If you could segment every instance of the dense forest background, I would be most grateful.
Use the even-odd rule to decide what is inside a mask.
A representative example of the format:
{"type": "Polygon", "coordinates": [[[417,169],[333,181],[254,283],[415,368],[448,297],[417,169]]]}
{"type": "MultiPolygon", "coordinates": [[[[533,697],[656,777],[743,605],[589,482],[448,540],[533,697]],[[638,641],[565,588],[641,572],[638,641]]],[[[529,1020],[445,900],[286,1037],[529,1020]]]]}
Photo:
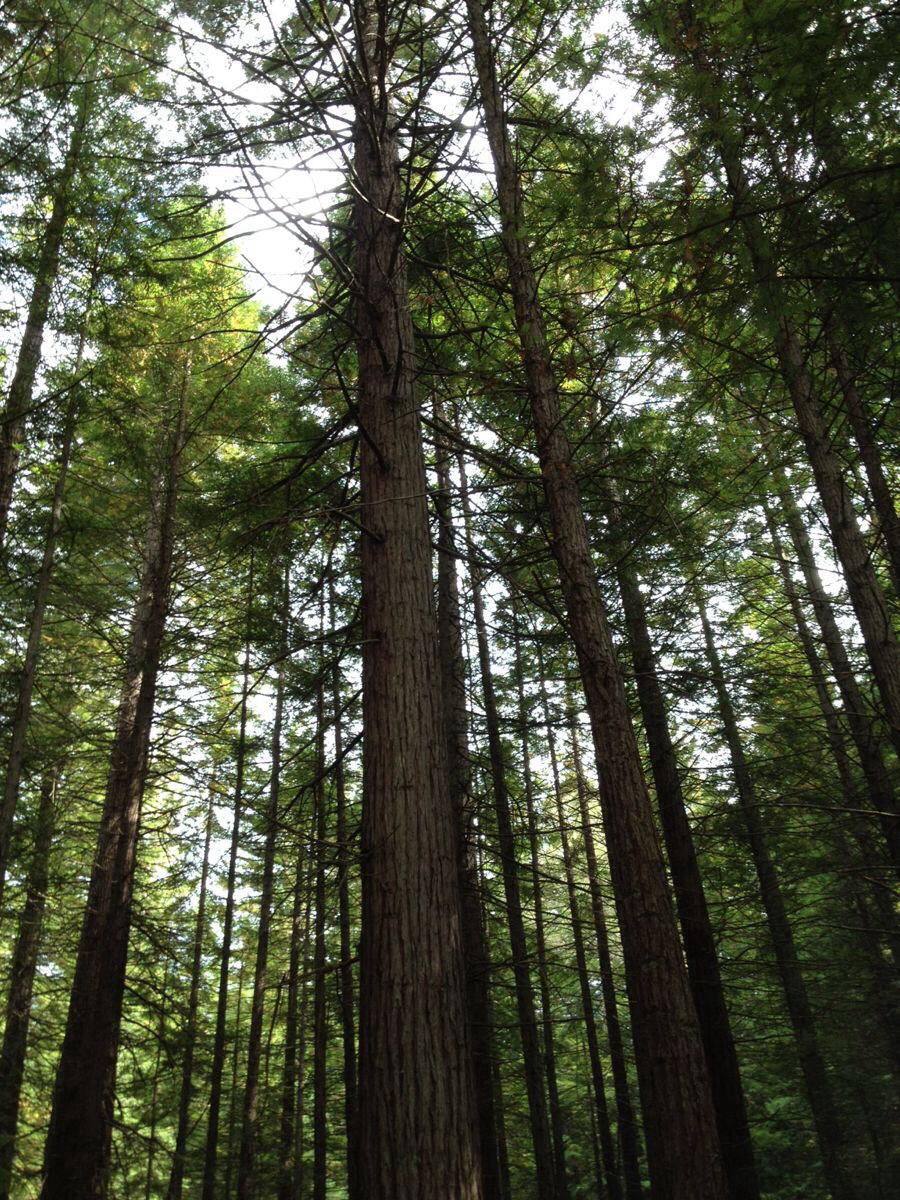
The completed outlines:
{"type": "Polygon", "coordinates": [[[0,16],[0,712],[0,1005],[0,1199],[284,1200],[890,1200],[900,1173],[900,811],[897,800],[900,709],[897,345],[900,294],[896,6],[847,0],[627,0],[620,6],[526,1],[7,0],[0,16]]]}

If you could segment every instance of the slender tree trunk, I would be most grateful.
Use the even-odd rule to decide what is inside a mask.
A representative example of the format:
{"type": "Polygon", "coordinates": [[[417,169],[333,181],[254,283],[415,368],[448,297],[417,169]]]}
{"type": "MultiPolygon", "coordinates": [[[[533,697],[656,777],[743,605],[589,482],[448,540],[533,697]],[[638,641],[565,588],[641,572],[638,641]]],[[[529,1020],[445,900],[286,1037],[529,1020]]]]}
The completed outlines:
{"type": "Polygon", "coordinates": [[[358,0],[355,6],[356,72],[354,151],[358,380],[363,658],[363,870],[360,984],[360,1183],[367,1200],[413,1200],[425,1196],[452,1195],[457,1200],[477,1200],[481,1195],[477,1126],[465,1014],[456,843],[444,745],[423,448],[414,383],[415,357],[403,250],[405,197],[389,77],[391,11],[387,3],[358,0]]]}
{"type": "Polygon", "coordinates": [[[248,582],[246,639],[243,665],[233,815],[227,878],[214,1037],[212,1053],[209,1101],[204,1157],[202,1200],[215,1200],[217,1188],[217,1172],[221,1106],[227,1030],[228,989],[234,916],[237,857],[240,844],[240,830],[243,802],[250,667],[250,624],[254,593],[254,565],[251,551],[248,582]]]}
{"type": "MultiPolygon", "coordinates": [[[[450,496],[449,449],[439,438],[436,444],[436,469],[438,485],[434,498],[438,521],[438,608],[439,654],[451,799],[457,818],[458,860],[463,948],[465,956],[466,1007],[472,1056],[481,1153],[482,1189],[486,1198],[500,1195],[493,1061],[493,1020],[489,986],[491,965],[487,951],[479,885],[476,818],[469,757],[465,662],[463,654],[457,572],[458,556],[450,496]]],[[[434,416],[437,429],[443,424],[442,408],[435,397],[434,416]]]]}
{"type": "Polygon", "coordinates": [[[640,1146],[637,1119],[631,1098],[618,1005],[591,818],[588,805],[588,792],[583,768],[574,707],[569,696],[569,721],[573,760],[592,907],[593,922],[598,951],[604,1009],[616,1100],[618,1134],[622,1158],[627,1200],[639,1200],[643,1193],[640,1170],[640,1146]]]}
{"type": "Polygon", "coordinates": [[[46,770],[42,778],[31,862],[27,881],[25,903],[21,914],[12,960],[5,1026],[0,1054],[0,1200],[9,1200],[13,1181],[13,1163],[21,1090],[25,1067],[33,990],[49,876],[49,859],[55,823],[55,795],[58,777],[56,770],[46,770]]]}
{"type": "MultiPolygon", "coordinates": [[[[882,865],[874,851],[871,834],[861,810],[863,806],[854,775],[853,764],[846,744],[839,714],[832,700],[812,631],[809,626],[786,556],[780,533],[771,507],[763,500],[762,505],[770,540],[784,591],[788,601],[797,633],[810,673],[810,677],[822,715],[828,742],[838,775],[850,826],[864,863],[871,868],[879,869],[882,865]]],[[[890,944],[896,965],[900,969],[900,932],[892,898],[885,886],[878,884],[872,889],[872,897],[878,909],[879,917],[890,944]]]]}
{"type": "Polygon", "coordinates": [[[564,808],[555,737],[547,697],[543,659],[539,649],[539,669],[541,692],[541,702],[550,760],[568,899],[576,963],[581,995],[582,1009],[598,1128],[600,1152],[606,1191],[611,1200],[621,1200],[623,1190],[617,1167],[614,1143],[611,1131],[589,975],[582,923],[570,844],[568,818],[564,808]]]}
{"type": "MultiPolygon", "coordinates": [[[[530,970],[530,961],[522,909],[519,869],[510,811],[510,805],[480,579],[477,573],[474,538],[464,462],[459,458],[459,466],[462,502],[465,521],[468,556],[471,564],[471,588],[488,744],[491,777],[514,980],[534,1157],[537,1192],[541,1200],[554,1200],[565,1186],[564,1166],[552,1149],[545,1094],[537,1020],[530,970]]],[[[561,1134],[557,1146],[561,1151],[561,1134]]]]}
{"type": "Polygon", "coordinates": [[[57,475],[41,563],[37,579],[24,661],[19,681],[17,701],[12,723],[0,818],[0,911],[2,906],[12,827],[18,800],[33,693],[42,640],[43,624],[49,595],[56,547],[62,519],[64,494],[76,420],[76,402],[74,395],[70,400],[62,435],[57,475]]]}
{"type": "Polygon", "coordinates": [[[835,1106],[826,1065],[819,1046],[814,1020],[781,888],[767,845],[751,772],[745,757],[736,716],[732,706],[714,636],[701,592],[696,588],[695,593],[721,721],[730,756],[734,781],[767,921],[813,1119],[827,1184],[834,1200],[848,1200],[856,1194],[842,1165],[844,1137],[835,1106]]]}
{"type": "Polygon", "coordinates": [[[514,667],[516,682],[521,743],[523,786],[525,800],[535,927],[536,957],[542,1018],[544,1065],[546,1075],[557,1189],[560,1196],[568,1196],[568,1174],[566,1164],[564,1131],[556,1062],[556,1050],[548,972],[542,887],[538,853],[539,836],[534,798],[534,785],[529,746],[527,708],[525,696],[518,625],[514,609],[513,618],[514,644],[514,667]]]}
{"type": "MultiPolygon", "coordinates": [[[[326,817],[324,679],[320,676],[317,692],[316,711],[315,860],[315,894],[313,994],[313,1200],[325,1200],[327,1181],[327,1065],[326,952],[326,817]]],[[[320,620],[320,630],[325,625],[320,620]]]]}
{"type": "MultiPolygon", "coordinates": [[[[660,686],[644,601],[629,560],[621,553],[617,557],[616,574],[626,622],[638,696],[648,747],[664,841],[671,872],[689,978],[710,1074],[715,1112],[730,1196],[735,1200],[759,1200],[759,1187],[744,1093],[714,936],[669,725],[664,696],[660,686]]],[[[613,499],[613,516],[617,518],[617,503],[613,499]]]]}
{"type": "Polygon", "coordinates": [[[306,1194],[305,1177],[305,1131],[306,1065],[308,1044],[308,1017],[310,989],[308,985],[312,972],[312,964],[309,952],[311,942],[310,935],[313,906],[313,881],[315,870],[315,858],[313,845],[315,824],[315,811],[313,811],[313,820],[309,836],[309,863],[305,891],[306,896],[303,940],[304,954],[302,999],[300,1005],[299,1028],[298,1081],[296,1111],[297,1115],[294,1156],[296,1167],[296,1195],[303,1198],[306,1194]]]}
{"type": "Polygon", "coordinates": [[[81,97],[62,166],[55,186],[51,212],[44,231],[21,344],[5,407],[0,417],[0,550],[4,544],[26,420],[32,405],[34,387],[41,360],[42,344],[50,306],[51,297],[58,273],[61,247],[72,204],[72,189],[81,159],[90,102],[89,91],[86,87],[81,97]]]}
{"type": "Polygon", "coordinates": [[[298,1193],[295,1185],[296,1171],[295,1138],[297,1086],[297,1017],[302,931],[303,896],[308,892],[304,887],[303,872],[304,855],[298,847],[294,882],[287,987],[281,1102],[278,1200],[294,1200],[298,1193]]]}
{"type": "Polygon", "coordinates": [[[246,958],[242,952],[237,988],[237,1000],[235,1008],[234,1036],[231,1058],[231,1083],[229,1096],[228,1133],[226,1152],[226,1166],[223,1193],[226,1200],[231,1200],[236,1156],[235,1150],[238,1137],[237,1126],[238,1081],[240,1064],[241,1040],[241,1017],[243,1005],[244,979],[246,968],[246,958]]]}
{"type": "MultiPolygon", "coordinates": [[[[749,254],[762,316],[772,332],[774,353],[791,400],[838,559],[840,563],[894,744],[900,754],[900,648],[887,604],[857,518],[854,505],[807,363],[807,356],[790,312],[787,296],[777,272],[775,253],[760,218],[753,210],[751,188],[739,153],[725,133],[729,116],[718,104],[705,114],[717,124],[716,144],[749,254]]],[[[717,76],[699,43],[690,58],[696,70],[714,82],[717,76]]]]}
{"type": "Polygon", "coordinates": [[[271,920],[272,915],[280,785],[281,781],[281,741],[284,709],[285,675],[288,647],[289,596],[288,570],[285,566],[282,621],[283,635],[276,684],[275,706],[271,742],[271,774],[264,846],[255,967],[251,1005],[251,1018],[248,1036],[246,1077],[243,1098],[243,1113],[237,1193],[239,1200],[251,1200],[256,1192],[256,1168],[259,1080],[271,920]]]}
{"type": "Polygon", "coordinates": [[[880,449],[871,429],[871,421],[864,402],[858,391],[856,376],[851,366],[846,347],[846,341],[833,310],[825,315],[825,329],[830,357],[837,376],[844,402],[844,407],[857,445],[872,499],[895,593],[900,597],[900,520],[886,475],[880,449]]]}
{"type": "Polygon", "coordinates": [[[507,125],[481,0],[467,0],[474,56],[497,183],[497,193],[515,317],[520,338],[555,555],[571,635],[575,643],[594,738],[609,855],[624,950],[639,1078],[643,1101],[651,1179],[660,1200],[715,1200],[726,1194],[707,1069],[695,1011],[682,958],[672,904],[622,680],[605,617],[579,495],[572,453],[565,431],[528,241],[521,185],[507,125]]]}
{"type": "Polygon", "coordinates": [[[202,968],[203,942],[206,925],[205,916],[209,869],[209,861],[214,815],[215,779],[210,781],[199,895],[194,932],[190,986],[184,1033],[184,1042],[175,1144],[167,1192],[167,1200],[181,1200],[182,1195],[191,1104],[194,1092],[193,1066],[197,1037],[197,1020],[202,968]]]}
{"type": "Polygon", "coordinates": [[[900,872],[900,815],[894,789],[882,757],[878,734],[874,727],[844,644],[834,612],[818,571],[810,539],[783,473],[776,470],[775,478],[781,505],[796,555],[804,577],[807,594],[821,632],[823,644],[835,679],[852,739],[857,750],[873,808],[878,814],[884,836],[895,867],[900,872]]]}
{"type": "MultiPolygon", "coordinates": [[[[339,974],[340,1007],[341,1015],[347,1183],[348,1200],[361,1200],[358,1165],[358,1109],[353,957],[349,885],[351,858],[347,825],[347,803],[343,759],[343,742],[340,665],[336,658],[331,667],[332,720],[335,758],[334,775],[337,847],[339,927],[341,964],[339,974]]],[[[335,602],[333,580],[329,584],[329,604],[332,641],[335,630],[335,602]]]]}
{"type": "Polygon", "coordinates": [[[163,984],[160,996],[159,1019],[156,1034],[157,1042],[150,1101],[150,1116],[147,1143],[147,1160],[145,1180],[145,1200],[152,1200],[154,1189],[154,1168],[156,1159],[159,1089],[159,1081],[165,1031],[165,1019],[168,1009],[170,969],[171,960],[167,959],[165,964],[163,984]]]}
{"type": "Polygon", "coordinates": [[[169,597],[179,473],[183,447],[189,371],[185,363],[179,407],[164,473],[154,493],[148,526],[144,573],[134,614],[113,743],[104,807],[77,956],[65,1035],[54,1088],[52,1111],[45,1151],[42,1200],[99,1200],[106,1195],[114,1106],[116,1062],[125,985],[135,865],[143,793],[147,771],[158,670],[169,597]]]}

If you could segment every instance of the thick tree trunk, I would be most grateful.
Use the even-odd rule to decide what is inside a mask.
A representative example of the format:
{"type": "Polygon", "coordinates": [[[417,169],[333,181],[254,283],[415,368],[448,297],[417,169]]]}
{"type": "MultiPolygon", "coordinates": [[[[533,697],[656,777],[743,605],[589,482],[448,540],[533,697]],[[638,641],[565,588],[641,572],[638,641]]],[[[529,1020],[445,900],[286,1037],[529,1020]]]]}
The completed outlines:
{"type": "Polygon", "coordinates": [[[44,231],[21,344],[5,407],[0,417],[0,549],[4,546],[26,420],[32,406],[34,386],[40,365],[43,339],[49,312],[51,297],[58,273],[61,247],[72,204],[72,189],[81,159],[90,102],[89,89],[85,88],[81,97],[62,166],[54,190],[51,212],[44,231]]]}
{"type": "Polygon", "coordinates": [[[175,1144],[166,1196],[166,1200],[181,1200],[184,1179],[185,1161],[191,1104],[194,1092],[193,1067],[197,1036],[197,1021],[202,968],[203,942],[206,926],[205,916],[209,869],[209,859],[214,815],[215,779],[210,782],[198,903],[195,923],[188,1004],[185,1019],[181,1082],[179,1097],[175,1144]]]}
{"type": "Polygon", "coordinates": [[[625,616],[637,691],[648,747],[664,841],[670,867],[689,978],[707,1059],[724,1165],[732,1200],[759,1200],[759,1187],[742,1082],[719,965],[717,950],[667,716],[666,705],[659,681],[644,601],[629,561],[621,553],[617,559],[616,573],[625,616]]]}
{"type": "Polygon", "coordinates": [[[254,565],[251,551],[248,582],[247,609],[247,627],[243,666],[232,824],[228,865],[214,1036],[212,1054],[201,1200],[215,1200],[217,1189],[217,1174],[223,1077],[225,1065],[228,995],[234,915],[236,876],[243,802],[250,667],[250,624],[254,593],[254,565]]]}
{"type": "Polygon", "coordinates": [[[133,620],[113,744],[105,800],[78,951],[64,1041],[56,1076],[50,1125],[45,1150],[42,1200],[98,1200],[106,1195],[114,1106],[116,1062],[125,985],[135,865],[142,801],[149,756],[157,677],[169,597],[179,473],[183,446],[189,370],[185,364],[178,412],[164,473],[154,494],[148,526],[144,571],[133,620]]]}
{"type": "Polygon", "coordinates": [[[571,744],[592,907],[592,914],[600,968],[601,985],[616,1100],[617,1124],[627,1200],[639,1200],[643,1193],[640,1169],[640,1144],[637,1120],[631,1098],[617,998],[592,825],[574,707],[570,696],[567,701],[571,744]]]}
{"type": "Polygon", "coordinates": [[[450,803],[439,686],[437,632],[433,600],[424,454],[414,385],[415,359],[403,249],[405,196],[394,115],[389,100],[390,8],[359,0],[355,8],[357,85],[355,98],[354,159],[357,319],[363,662],[363,870],[360,984],[360,1185],[368,1200],[417,1200],[424,1196],[452,1195],[455,1200],[478,1200],[481,1193],[477,1127],[466,1024],[454,815],[450,803]]]}
{"type": "Polygon", "coordinates": [[[57,776],[56,770],[47,770],[42,778],[39,805],[36,819],[31,863],[26,884],[26,899],[20,918],[12,960],[5,1026],[0,1054],[0,1200],[9,1200],[13,1182],[13,1166],[20,1097],[25,1066],[33,990],[49,876],[49,858],[54,829],[57,776]]]}
{"type": "Polygon", "coordinates": [[[63,501],[76,421],[76,401],[73,396],[67,410],[60,449],[59,462],[50,515],[34,597],[25,656],[19,680],[17,701],[12,723],[0,818],[0,911],[2,905],[12,827],[18,800],[33,693],[41,645],[44,619],[49,595],[56,548],[63,512],[63,501]]]}
{"type": "MultiPolygon", "coordinates": [[[[479,885],[475,804],[472,792],[469,754],[465,659],[463,654],[457,572],[458,557],[450,496],[449,450],[439,438],[436,445],[437,488],[434,499],[438,522],[438,610],[439,654],[451,799],[457,818],[458,867],[463,945],[465,961],[466,1010],[471,1048],[482,1167],[482,1188],[485,1198],[500,1195],[499,1159],[497,1143],[493,1061],[493,1021],[489,986],[491,965],[487,951],[479,885]]],[[[439,429],[444,419],[438,400],[434,401],[435,424],[439,429]]]]}
{"type": "Polygon", "coordinates": [[[287,568],[285,568],[283,607],[283,637],[276,684],[275,707],[271,740],[271,772],[268,804],[266,814],[255,967],[251,1005],[251,1020],[248,1034],[247,1063],[243,1100],[243,1114],[237,1192],[238,1200],[252,1200],[256,1192],[256,1168],[259,1080],[271,920],[272,916],[279,799],[281,776],[281,739],[283,722],[289,603],[287,568]]]}
{"type": "Polygon", "coordinates": [[[652,1182],[660,1200],[714,1200],[726,1195],[708,1074],[695,1011],[682,958],[671,899],[621,675],[606,622],[578,490],[571,447],[566,437],[528,242],[520,183],[497,80],[484,11],[479,0],[467,0],[475,62],[496,175],[503,238],[549,517],[569,627],[576,649],[594,738],[609,855],[622,938],[652,1182]]]}
{"type": "Polygon", "coordinates": [[[843,1131],[837,1115],[826,1065],[820,1049],[814,1019],[781,888],[768,848],[752,776],[745,755],[736,716],[731,701],[712,629],[700,590],[696,587],[695,594],[721,722],[730,757],[735,786],[773,947],[815,1128],[827,1184],[834,1200],[851,1200],[855,1193],[842,1163],[843,1131]]]}
{"type": "MultiPolygon", "coordinates": [[[[460,457],[459,464],[462,503],[465,520],[468,557],[472,565],[470,578],[489,755],[490,771],[512,962],[525,1082],[535,1163],[535,1177],[539,1200],[555,1200],[565,1187],[564,1167],[560,1159],[562,1146],[561,1133],[557,1141],[557,1155],[553,1154],[544,1086],[539,1035],[530,969],[530,960],[523,916],[518,863],[510,810],[510,805],[480,579],[474,566],[476,556],[464,461],[460,457]]],[[[544,1050],[551,1046],[549,1066],[552,1062],[552,1038],[544,1050]]],[[[544,1015],[549,1019],[548,1005],[544,1015]]]]}
{"type": "MultiPolygon", "coordinates": [[[[539,668],[541,691],[541,702],[550,760],[570,915],[575,957],[581,995],[582,1009],[598,1130],[601,1162],[606,1193],[611,1200],[621,1200],[623,1189],[618,1171],[613,1137],[611,1132],[589,974],[584,942],[583,926],[570,846],[568,817],[564,807],[555,736],[547,697],[543,659],[539,651],[539,668]]],[[[602,1181],[598,1176],[598,1191],[602,1181]]]]}

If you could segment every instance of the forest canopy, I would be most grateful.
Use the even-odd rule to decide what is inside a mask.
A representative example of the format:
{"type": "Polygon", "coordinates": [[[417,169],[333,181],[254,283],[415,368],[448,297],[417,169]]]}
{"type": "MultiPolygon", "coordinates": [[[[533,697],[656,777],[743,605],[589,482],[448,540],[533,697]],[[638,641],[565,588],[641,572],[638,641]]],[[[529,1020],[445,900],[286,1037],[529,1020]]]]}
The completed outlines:
{"type": "Polygon", "coordinates": [[[900,292],[896,5],[804,0],[521,0],[6,0],[0,21],[0,1200],[890,1200],[900,1171],[900,538],[897,380],[900,292]]]}

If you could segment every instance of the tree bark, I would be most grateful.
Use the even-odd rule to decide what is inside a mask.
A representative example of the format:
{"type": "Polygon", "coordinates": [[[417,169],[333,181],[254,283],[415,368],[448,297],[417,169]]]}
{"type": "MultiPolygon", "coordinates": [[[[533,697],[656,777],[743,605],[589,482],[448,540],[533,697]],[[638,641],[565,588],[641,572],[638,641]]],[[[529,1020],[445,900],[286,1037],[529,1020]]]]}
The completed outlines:
{"type": "Polygon", "coordinates": [[[101,1200],[106,1195],[114,1106],[116,1064],[125,984],[135,865],[142,801],[148,763],[157,678],[169,598],[179,474],[183,449],[189,368],[184,364],[178,413],[164,471],[154,493],[148,525],[144,572],[135,609],[111,755],[106,794],[76,962],[65,1035],[55,1083],[49,1131],[45,1147],[42,1200],[101,1200]]]}
{"type": "Polygon", "coordinates": [[[354,163],[357,319],[363,662],[363,716],[362,923],[360,957],[360,1183],[367,1200],[416,1200],[424,1196],[452,1195],[457,1200],[479,1200],[481,1174],[465,1013],[456,847],[443,734],[423,447],[414,385],[415,357],[403,250],[405,197],[389,77],[391,11],[386,3],[358,0],[354,9],[356,44],[354,163]]]}
{"type": "Polygon", "coordinates": [[[576,648],[594,738],[609,855],[622,938],[652,1182],[661,1200],[695,1200],[700,1194],[712,1200],[726,1194],[706,1063],[683,961],[668,886],[621,675],[606,622],[576,480],[572,452],[565,431],[528,241],[521,186],[497,80],[484,11],[480,0],[467,0],[474,57],[495,171],[504,245],[552,536],[570,632],[576,648]]]}
{"type": "Polygon", "coordinates": [[[25,1067],[33,990],[49,877],[49,859],[55,823],[57,772],[49,769],[43,775],[35,827],[32,856],[26,887],[25,903],[21,914],[12,959],[5,1025],[0,1056],[0,1200],[9,1200],[13,1183],[13,1167],[20,1098],[25,1067]]]}
{"type": "Polygon", "coordinates": [[[835,1200],[850,1200],[856,1194],[843,1165],[843,1131],[837,1115],[826,1065],[820,1049],[814,1019],[781,888],[768,848],[752,776],[745,755],[736,716],[731,701],[712,629],[699,587],[694,588],[720,718],[729,752],[737,796],[755,869],[798,1056],[805,1083],[827,1185],[835,1200]]]}
{"type": "Polygon", "coordinates": [[[209,860],[214,814],[215,779],[210,780],[199,894],[194,933],[190,986],[184,1032],[184,1041],[175,1144],[166,1196],[167,1200],[181,1200],[183,1185],[191,1103],[194,1093],[193,1066],[197,1037],[197,1020],[202,969],[203,943],[206,926],[205,916],[209,869],[209,860]]]}

